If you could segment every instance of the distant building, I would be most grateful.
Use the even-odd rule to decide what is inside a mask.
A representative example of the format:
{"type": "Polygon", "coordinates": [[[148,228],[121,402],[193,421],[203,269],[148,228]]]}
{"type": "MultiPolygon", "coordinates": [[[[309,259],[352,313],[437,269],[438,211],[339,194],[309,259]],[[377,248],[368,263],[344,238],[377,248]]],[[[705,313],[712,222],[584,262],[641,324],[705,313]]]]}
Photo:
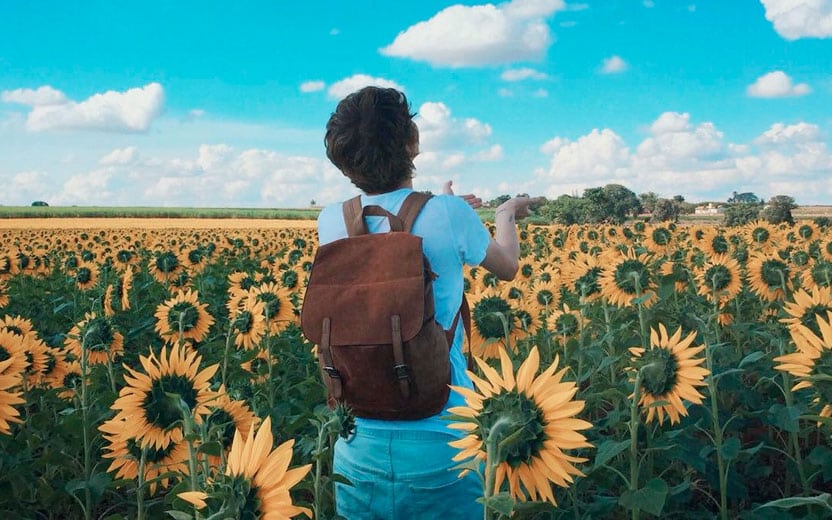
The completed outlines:
{"type": "Polygon", "coordinates": [[[724,213],[724,208],[720,205],[718,206],[712,203],[708,203],[707,205],[697,206],[694,211],[694,215],[719,215],[724,213]]]}

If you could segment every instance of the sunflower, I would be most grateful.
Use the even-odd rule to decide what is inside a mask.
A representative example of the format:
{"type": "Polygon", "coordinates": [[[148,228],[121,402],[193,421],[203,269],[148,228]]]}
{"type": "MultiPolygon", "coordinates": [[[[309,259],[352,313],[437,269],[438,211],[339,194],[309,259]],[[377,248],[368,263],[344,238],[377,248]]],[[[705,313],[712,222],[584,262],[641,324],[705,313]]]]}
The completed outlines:
{"type": "Polygon", "coordinates": [[[204,340],[214,322],[214,318],[206,311],[208,304],[201,304],[198,300],[198,291],[189,289],[185,291],[179,290],[175,296],[158,306],[154,315],[157,320],[155,329],[166,342],[175,343],[187,339],[198,343],[204,340]]]}
{"type": "Polygon", "coordinates": [[[12,333],[18,336],[26,336],[34,339],[37,338],[37,332],[35,331],[34,326],[30,320],[21,316],[6,315],[0,321],[0,330],[4,330],[12,333]]]}
{"type": "Polygon", "coordinates": [[[692,332],[683,339],[680,326],[671,337],[664,326],[660,322],[658,330],[651,328],[649,349],[638,347],[630,348],[636,370],[642,370],[639,404],[647,413],[647,423],[657,418],[659,423],[664,422],[665,414],[670,418],[671,425],[679,422],[681,416],[688,416],[683,400],[701,405],[703,397],[694,387],[706,385],[704,378],[709,374],[708,369],[698,366],[705,362],[705,358],[696,358],[695,355],[703,351],[705,345],[691,347],[697,332],[692,332]]]}
{"type": "Polygon", "coordinates": [[[256,296],[250,291],[230,316],[235,337],[234,342],[237,347],[241,347],[248,350],[256,348],[259,344],[266,331],[266,319],[264,310],[265,306],[263,302],[257,300],[256,296]]]}
{"type": "Polygon", "coordinates": [[[547,314],[560,303],[560,288],[562,287],[552,280],[547,281],[537,281],[529,288],[524,299],[524,308],[533,314],[547,314]]]}
{"type": "Polygon", "coordinates": [[[13,405],[25,404],[25,400],[21,396],[21,392],[15,391],[21,384],[21,374],[10,369],[15,360],[10,357],[0,362],[0,433],[11,435],[11,423],[21,423],[20,413],[13,405]]]}
{"type": "Polygon", "coordinates": [[[580,297],[582,302],[587,303],[599,298],[601,294],[601,289],[599,281],[601,275],[604,269],[598,256],[581,253],[562,267],[563,282],[567,289],[580,297]]]}
{"type": "Polygon", "coordinates": [[[801,285],[808,290],[816,288],[828,288],[832,287],[832,261],[823,257],[819,258],[812,258],[806,268],[802,271],[801,278],[801,285]]]}
{"type": "Polygon", "coordinates": [[[808,327],[798,324],[789,332],[798,351],[774,358],[774,362],[781,363],[774,368],[790,373],[799,380],[791,390],[796,390],[811,388],[815,394],[812,402],[821,408],[819,415],[823,417],[832,417],[832,382],[828,379],[832,371],[832,312],[827,312],[826,316],[817,318],[816,326],[820,333],[816,334],[808,327]]]}
{"type": "MultiPolygon", "coordinates": [[[[102,459],[113,459],[107,471],[113,473],[115,478],[133,480],[138,477],[142,451],[140,441],[135,435],[130,422],[127,418],[110,419],[98,426],[106,443],[103,447],[102,459]]],[[[148,483],[150,495],[154,495],[158,486],[166,489],[174,475],[189,475],[187,442],[182,441],[170,443],[163,448],[145,447],[145,461],[143,481],[148,483]]]]}
{"type": "MultiPolygon", "coordinates": [[[[258,349],[254,357],[241,363],[240,366],[243,370],[251,374],[250,380],[254,383],[263,383],[268,381],[269,373],[270,353],[265,349],[258,349]]],[[[315,355],[317,355],[317,351],[315,350],[315,355]]]]}
{"type": "Polygon", "coordinates": [[[770,255],[759,252],[752,252],[747,263],[746,279],[751,290],[760,297],[769,302],[783,300],[787,292],[791,290],[791,279],[789,265],[774,254],[770,255]]]}
{"type": "Polygon", "coordinates": [[[41,373],[40,384],[52,389],[58,389],[63,387],[64,378],[67,372],[68,367],[68,363],[62,350],[51,347],[47,345],[45,353],[46,362],[41,373]]]}
{"type": "Polygon", "coordinates": [[[0,330],[0,361],[4,362],[0,375],[15,375],[22,376],[29,365],[26,354],[28,349],[28,345],[34,340],[28,336],[19,336],[12,332],[5,330],[0,330]]]}
{"type": "MultiPolygon", "coordinates": [[[[224,386],[220,386],[215,400],[210,404],[211,412],[205,419],[209,440],[217,440],[224,449],[230,449],[235,431],[248,432],[254,426],[258,425],[260,420],[251,410],[245,401],[233,399],[229,397],[224,386]]],[[[208,459],[210,464],[218,468],[222,461],[219,457],[209,455],[208,459]]]]}
{"type": "Polygon", "coordinates": [[[805,243],[808,243],[818,239],[822,234],[817,224],[813,221],[809,220],[801,221],[796,226],[795,230],[797,237],[805,243]]]}
{"type": "Polygon", "coordinates": [[[565,339],[572,338],[579,334],[586,321],[581,314],[579,310],[573,310],[565,302],[561,307],[554,310],[548,318],[548,322],[551,332],[565,339]]]}
{"type": "Polygon", "coordinates": [[[250,273],[239,271],[228,274],[229,290],[230,293],[235,292],[240,292],[244,293],[256,285],[256,280],[250,273]]]}
{"type": "Polygon", "coordinates": [[[292,302],[290,293],[287,289],[279,287],[277,283],[267,283],[258,286],[253,289],[256,299],[264,304],[264,314],[266,318],[270,334],[277,334],[283,330],[295,321],[292,302]]]}
{"type": "Polygon", "coordinates": [[[728,238],[718,229],[712,226],[708,226],[698,231],[694,236],[694,245],[708,256],[712,256],[729,253],[731,249],[731,244],[728,238]]]}
{"type": "Polygon", "coordinates": [[[466,432],[466,436],[448,444],[461,451],[452,460],[459,462],[470,459],[487,460],[486,443],[490,434],[495,433],[495,425],[508,420],[510,426],[503,439],[513,438],[500,452],[499,460],[493,462],[497,468],[493,476],[495,494],[507,482],[511,497],[521,500],[544,500],[556,504],[551,482],[565,488],[573,481],[573,476],[584,475],[573,464],[588,460],[568,455],[562,451],[592,447],[579,431],[593,427],[591,423],[573,417],[584,408],[584,401],[572,400],[578,389],[575,383],[561,381],[568,368],[557,371],[558,358],[538,376],[539,356],[537,347],[533,347],[515,375],[511,361],[505,349],[500,349],[501,373],[480,359],[475,359],[485,377],[481,378],[469,372],[476,388],[451,387],[464,396],[467,405],[449,408],[455,422],[448,426],[466,432]]]}
{"type": "MultiPolygon", "coordinates": [[[[238,429],[235,433],[224,475],[230,480],[235,491],[244,495],[242,504],[236,503],[239,517],[245,512],[254,517],[270,520],[286,519],[302,514],[311,518],[313,512],[307,508],[294,505],[290,493],[291,488],[303,479],[311,468],[309,464],[289,469],[293,452],[294,439],[289,440],[272,450],[274,439],[271,429],[271,418],[267,417],[256,431],[253,423],[248,434],[245,438],[238,429]]],[[[176,495],[199,509],[207,507],[206,499],[211,496],[210,492],[185,492],[176,495]]],[[[215,477],[212,483],[219,486],[224,480],[215,477]]]]}
{"type": "Polygon", "coordinates": [[[796,331],[799,324],[807,328],[817,335],[822,334],[817,324],[817,318],[826,316],[828,311],[832,311],[832,288],[826,287],[817,287],[808,292],[804,289],[800,289],[794,292],[792,296],[794,302],[784,301],[783,309],[789,317],[780,319],[779,321],[786,324],[792,332],[796,331]]]}
{"type": "Polygon", "coordinates": [[[174,251],[167,251],[156,251],[153,257],[149,263],[149,270],[153,277],[161,283],[167,283],[171,281],[184,271],[184,266],[174,251]]]}
{"type": "Polygon", "coordinates": [[[473,355],[487,359],[498,356],[498,343],[506,341],[507,336],[510,336],[516,324],[514,312],[509,302],[492,289],[481,291],[471,298],[471,343],[470,348],[473,355]]]}
{"type": "Polygon", "coordinates": [[[740,264],[734,258],[724,254],[710,257],[702,267],[696,270],[696,279],[698,286],[698,293],[712,302],[724,303],[735,297],[742,289],[740,264]]]}
{"type": "Polygon", "coordinates": [[[110,320],[105,316],[98,316],[94,313],[86,313],[82,321],[73,326],[67,335],[64,342],[65,352],[72,355],[79,361],[82,356],[82,349],[86,349],[87,361],[90,365],[97,364],[106,364],[113,361],[115,357],[123,352],[124,336],[116,330],[110,320]]]}
{"type": "Polygon", "coordinates": [[[8,285],[6,281],[0,278],[0,308],[4,308],[9,304],[10,300],[8,294],[8,285]]]}
{"type": "Polygon", "coordinates": [[[83,261],[78,264],[76,269],[74,270],[73,277],[77,288],[81,290],[87,290],[92,288],[97,284],[99,276],[99,268],[95,263],[83,261]]]}
{"type": "Polygon", "coordinates": [[[782,239],[779,231],[766,221],[760,220],[756,220],[743,226],[741,233],[746,243],[754,247],[752,248],[759,251],[770,252],[775,250],[778,244],[782,239]]]}
{"type": "Polygon", "coordinates": [[[173,442],[180,442],[183,437],[180,421],[183,413],[179,401],[184,402],[197,424],[201,423],[204,416],[210,413],[209,406],[216,394],[210,390],[210,379],[220,366],[215,364],[200,371],[201,356],[191,349],[174,344],[168,353],[167,346],[163,347],[158,358],[152,351],[149,356],[139,356],[145,374],[125,365],[125,385],[111,408],[117,411],[116,419],[127,418],[131,428],[141,446],[163,449],[173,442]]]}
{"type": "Polygon", "coordinates": [[[610,267],[601,274],[599,281],[602,294],[609,302],[619,307],[626,307],[632,304],[633,300],[637,298],[643,298],[642,304],[646,307],[652,306],[658,299],[655,289],[655,276],[650,265],[651,257],[646,254],[637,255],[631,248],[624,252],[609,252],[605,259],[610,267]]]}
{"type": "Polygon", "coordinates": [[[651,225],[646,229],[646,233],[642,243],[643,247],[653,254],[658,256],[662,256],[671,254],[675,248],[675,240],[674,233],[667,225],[651,225]]]}
{"type": "Polygon", "coordinates": [[[680,293],[685,291],[687,289],[691,276],[687,262],[673,258],[663,262],[659,268],[659,274],[663,277],[670,277],[673,281],[675,291],[680,293]]]}
{"type": "Polygon", "coordinates": [[[61,378],[57,380],[57,374],[53,374],[49,381],[53,382],[50,387],[58,389],[58,397],[67,401],[71,401],[79,395],[79,390],[82,384],[85,384],[83,377],[80,363],[76,360],[69,361],[65,359],[61,371],[61,378]]]}

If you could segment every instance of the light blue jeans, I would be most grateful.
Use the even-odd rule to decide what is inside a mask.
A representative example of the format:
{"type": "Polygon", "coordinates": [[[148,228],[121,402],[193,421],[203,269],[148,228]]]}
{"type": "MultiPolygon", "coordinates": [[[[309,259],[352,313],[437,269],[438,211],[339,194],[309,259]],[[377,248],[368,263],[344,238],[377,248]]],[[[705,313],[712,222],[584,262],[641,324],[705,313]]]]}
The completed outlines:
{"type": "Polygon", "coordinates": [[[446,444],[456,438],[451,435],[433,431],[383,430],[358,428],[355,436],[348,441],[339,438],[335,445],[334,471],[348,479],[352,485],[336,483],[336,508],[339,515],[349,520],[379,520],[482,519],[484,507],[475,501],[482,493],[482,486],[478,476],[472,472],[460,479],[458,470],[450,470],[457,464],[450,459],[459,451],[446,444]]]}

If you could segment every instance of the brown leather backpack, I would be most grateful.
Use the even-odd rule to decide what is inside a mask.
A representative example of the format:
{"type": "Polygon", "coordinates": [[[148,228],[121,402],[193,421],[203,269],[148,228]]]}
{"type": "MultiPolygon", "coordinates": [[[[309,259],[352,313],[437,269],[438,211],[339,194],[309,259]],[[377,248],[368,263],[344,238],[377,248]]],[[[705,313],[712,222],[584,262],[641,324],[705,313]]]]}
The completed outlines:
{"type": "Polygon", "coordinates": [[[342,203],[348,237],[320,246],[314,260],[302,308],[301,323],[304,335],[318,346],[318,359],[330,406],[340,401],[350,406],[356,416],[380,419],[420,419],[440,412],[448,399],[450,378],[449,348],[459,317],[458,312],[450,331],[445,331],[435,319],[432,282],[435,277],[422,250],[422,238],[410,233],[413,222],[430,196],[416,191],[406,198],[398,214],[394,215],[378,206],[361,207],[360,197],[342,203]],[[364,216],[387,216],[392,231],[385,233],[368,233],[364,216]]]}

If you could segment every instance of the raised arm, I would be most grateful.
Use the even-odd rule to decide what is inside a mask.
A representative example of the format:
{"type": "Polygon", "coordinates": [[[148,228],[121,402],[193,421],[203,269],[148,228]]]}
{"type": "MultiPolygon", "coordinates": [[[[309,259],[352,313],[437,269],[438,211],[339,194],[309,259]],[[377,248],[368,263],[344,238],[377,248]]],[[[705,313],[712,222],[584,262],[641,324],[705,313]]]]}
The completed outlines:
{"type": "Polygon", "coordinates": [[[506,281],[513,280],[518,270],[519,262],[520,248],[516,230],[516,220],[528,216],[530,206],[540,202],[542,198],[515,197],[501,204],[495,211],[495,218],[496,232],[487,249],[486,255],[481,265],[500,279],[506,281]]]}

